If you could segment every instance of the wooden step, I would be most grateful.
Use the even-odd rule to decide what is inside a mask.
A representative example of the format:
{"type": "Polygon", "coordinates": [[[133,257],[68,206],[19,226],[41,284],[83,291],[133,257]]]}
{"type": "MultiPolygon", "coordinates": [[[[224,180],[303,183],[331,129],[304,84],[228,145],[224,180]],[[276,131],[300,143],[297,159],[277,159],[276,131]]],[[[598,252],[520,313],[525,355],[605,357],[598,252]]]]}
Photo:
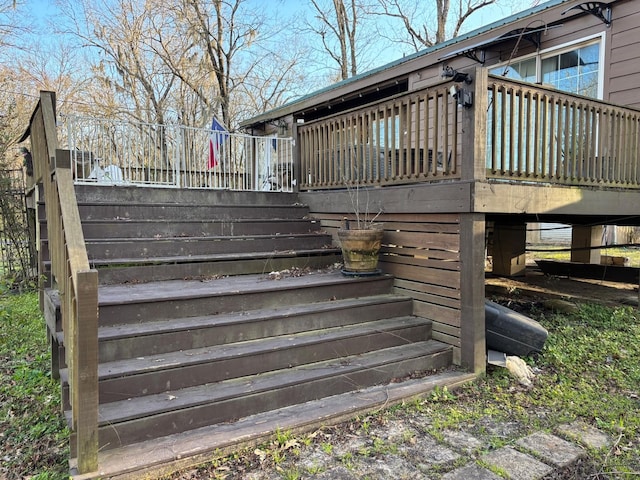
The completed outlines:
{"type": "Polygon", "coordinates": [[[123,204],[119,203],[106,204],[102,203],[79,203],[78,207],[80,216],[84,220],[140,220],[149,218],[160,219],[176,219],[197,220],[208,219],[229,220],[241,218],[260,219],[297,219],[304,218],[308,213],[308,207],[301,205],[275,205],[261,206],[248,204],[216,205],[179,204],[171,203],[160,204],[132,203],[123,204]]]}
{"type": "Polygon", "coordinates": [[[412,303],[409,298],[397,295],[379,295],[361,298],[354,298],[280,307],[215,315],[181,318],[159,321],[150,321],[126,325],[99,328],[99,362],[108,362],[171,352],[257,339],[272,336],[294,334],[317,329],[349,325],[399,316],[407,316],[412,314],[412,303]]]}
{"type": "Polygon", "coordinates": [[[264,274],[274,271],[297,269],[306,270],[320,269],[342,262],[341,251],[337,248],[322,248],[320,249],[305,249],[264,252],[253,252],[226,254],[213,254],[193,256],[152,258],[148,259],[135,259],[93,260],[91,265],[99,270],[99,284],[104,285],[155,282],[179,279],[213,278],[234,275],[264,274]]]}
{"type": "Polygon", "coordinates": [[[91,240],[86,241],[87,250],[90,261],[114,260],[120,263],[126,263],[132,259],[144,258],[195,257],[214,253],[223,254],[282,251],[302,249],[318,249],[331,247],[332,241],[331,236],[326,234],[310,233],[302,234],[277,234],[234,237],[223,236],[209,237],[161,238],[150,238],[91,240]]]}
{"type": "MultiPolygon", "coordinates": [[[[135,220],[121,219],[83,220],[82,225],[85,239],[134,238],[150,237],[155,239],[160,238],[222,236],[238,236],[264,234],[308,233],[321,231],[320,222],[307,218],[277,219],[195,219],[189,220],[179,219],[141,219],[135,220]]],[[[40,220],[41,238],[46,239],[47,233],[45,220],[40,220]]]]}
{"type": "Polygon", "coordinates": [[[274,280],[265,275],[246,275],[205,280],[151,282],[142,284],[110,285],[102,286],[99,291],[100,326],[138,323],[142,321],[155,321],[232,312],[250,311],[265,308],[274,308],[286,305],[299,304],[373,295],[386,294],[392,289],[393,278],[388,275],[361,278],[345,277],[338,270],[327,273],[311,274],[274,280]]]}
{"type": "Polygon", "coordinates": [[[75,190],[78,203],[113,203],[114,198],[123,203],[146,203],[150,204],[175,203],[189,205],[199,204],[220,205],[240,204],[255,205],[276,205],[293,204],[298,202],[297,194],[284,192],[260,192],[202,189],[181,189],[143,186],[105,186],[97,184],[93,185],[76,185],[75,190]]]}
{"type": "Polygon", "coordinates": [[[310,219],[295,219],[238,219],[204,220],[200,219],[188,220],[181,219],[161,220],[150,219],[121,221],[117,220],[86,220],[82,222],[85,239],[134,238],[155,238],[230,236],[243,236],[247,235],[308,233],[320,231],[320,223],[310,219]]]}
{"type": "MultiPolygon", "coordinates": [[[[447,387],[451,390],[476,378],[473,374],[457,371],[446,371],[425,377],[376,386],[256,414],[247,416],[234,421],[203,427],[180,433],[151,439],[118,448],[99,451],[100,472],[74,477],[75,480],[92,480],[115,477],[131,479],[164,477],[170,473],[212,460],[270,440],[276,431],[289,431],[293,432],[310,431],[361,414],[393,406],[403,401],[426,395],[436,388],[447,387]]],[[[78,461],[72,457],[71,462],[72,473],[78,461]]]]}
{"type": "MultiPolygon", "coordinates": [[[[242,376],[255,375],[275,370],[291,368],[310,363],[366,353],[374,350],[428,340],[431,335],[431,322],[417,317],[400,317],[288,335],[275,336],[213,347],[203,347],[99,364],[100,404],[206,384],[242,376]]],[[[61,378],[66,379],[66,371],[61,369],[61,378]]]]}
{"type": "MultiPolygon", "coordinates": [[[[395,378],[401,378],[418,371],[426,371],[443,367],[451,363],[452,351],[450,346],[432,340],[351,356],[347,356],[297,367],[274,371],[254,376],[231,379],[211,384],[192,387],[100,405],[99,410],[99,443],[102,450],[143,441],[153,437],[165,436],[267,411],[389,382],[395,378]]],[[[73,435],[71,450],[75,451],[73,435]]]]}

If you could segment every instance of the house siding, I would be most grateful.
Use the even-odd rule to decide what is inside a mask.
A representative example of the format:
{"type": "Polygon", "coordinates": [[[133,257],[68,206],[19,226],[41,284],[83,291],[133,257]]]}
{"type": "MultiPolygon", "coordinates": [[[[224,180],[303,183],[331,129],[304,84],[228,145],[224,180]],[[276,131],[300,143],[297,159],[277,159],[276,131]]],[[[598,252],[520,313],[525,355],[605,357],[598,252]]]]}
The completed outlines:
{"type": "MultiPolygon", "coordinates": [[[[592,15],[571,10],[562,17],[561,12],[580,2],[569,2],[536,17],[541,25],[562,22],[542,34],[541,39],[540,51],[547,51],[603,33],[604,64],[603,100],[640,109],[640,2],[630,0],[611,3],[613,12],[613,21],[611,27],[607,27],[601,20],[592,15]]],[[[433,84],[441,78],[442,70],[445,65],[460,71],[470,71],[479,64],[475,61],[462,55],[442,60],[450,51],[456,51],[464,48],[465,43],[471,45],[481,43],[482,37],[491,38],[532,23],[530,17],[477,38],[459,43],[423,58],[424,65],[410,77],[409,90],[417,90],[433,84]]],[[[537,50],[529,41],[514,39],[486,48],[484,66],[490,68],[534,54],[537,50]]]]}
{"type": "Polygon", "coordinates": [[[606,94],[604,99],[616,104],[640,108],[640,1],[626,1],[615,4],[613,8],[613,19],[610,31],[609,68],[607,69],[606,94]]]}

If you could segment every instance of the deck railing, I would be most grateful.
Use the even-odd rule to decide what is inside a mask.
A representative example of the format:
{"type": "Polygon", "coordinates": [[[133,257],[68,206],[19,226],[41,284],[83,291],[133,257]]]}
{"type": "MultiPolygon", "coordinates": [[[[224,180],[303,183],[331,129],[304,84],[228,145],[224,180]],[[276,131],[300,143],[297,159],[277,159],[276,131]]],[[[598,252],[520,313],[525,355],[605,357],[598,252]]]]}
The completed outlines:
{"type": "Polygon", "coordinates": [[[241,190],[271,190],[292,191],[294,183],[293,160],[293,142],[292,138],[262,137],[175,125],[163,125],[75,116],[64,117],[65,127],[61,132],[61,141],[71,151],[75,183],[103,183],[169,187],[241,190]]]}
{"type": "Polygon", "coordinates": [[[336,115],[332,117],[304,124],[298,128],[300,141],[301,171],[300,185],[302,189],[341,188],[353,183],[364,185],[385,185],[460,178],[460,147],[459,112],[455,99],[449,95],[452,82],[446,82],[430,88],[395,97],[386,101],[336,115]]]}
{"type": "Polygon", "coordinates": [[[68,371],[69,397],[71,408],[71,428],[76,436],[76,451],[71,453],[77,457],[77,469],[80,474],[98,470],[98,272],[90,268],[77,205],[71,169],[69,152],[57,149],[55,110],[55,95],[51,92],[41,92],[40,100],[32,117],[29,129],[34,163],[34,180],[43,184],[52,279],[52,287],[58,290],[60,297],[66,362],[68,371]]]}
{"type": "Polygon", "coordinates": [[[640,187],[640,171],[638,167],[640,140],[640,111],[612,105],[596,100],[568,94],[555,90],[489,75],[489,104],[487,126],[487,177],[492,178],[525,181],[534,181],[570,185],[591,185],[634,188],[640,187]]]}
{"type": "Polygon", "coordinates": [[[388,185],[461,179],[465,180],[531,182],[565,185],[640,188],[640,111],[488,74],[486,69],[478,68],[472,85],[442,82],[423,89],[299,126],[301,175],[300,186],[304,190],[343,188],[355,183],[362,185],[388,185]]]}

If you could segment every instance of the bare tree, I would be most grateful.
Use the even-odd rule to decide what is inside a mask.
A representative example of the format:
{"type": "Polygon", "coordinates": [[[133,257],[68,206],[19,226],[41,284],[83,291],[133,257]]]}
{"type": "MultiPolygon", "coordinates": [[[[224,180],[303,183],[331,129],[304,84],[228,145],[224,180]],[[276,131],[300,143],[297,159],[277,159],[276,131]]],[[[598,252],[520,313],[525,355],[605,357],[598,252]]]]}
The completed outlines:
{"type": "Polygon", "coordinates": [[[25,46],[26,41],[34,37],[35,31],[35,27],[30,21],[29,11],[25,0],[0,0],[0,65],[10,65],[19,54],[28,54],[29,50],[25,46]]]}
{"type": "Polygon", "coordinates": [[[11,39],[16,33],[17,27],[15,21],[17,13],[18,4],[17,0],[0,0],[0,48],[5,49],[10,45],[11,39]]]}
{"type": "Polygon", "coordinates": [[[133,0],[78,0],[69,0],[65,9],[65,15],[72,21],[73,29],[71,33],[79,39],[84,47],[89,47],[99,55],[89,56],[90,68],[94,82],[93,88],[85,88],[86,94],[103,115],[112,116],[128,116],[140,121],[164,124],[167,110],[167,99],[173,86],[174,78],[149,47],[149,33],[155,15],[153,2],[140,2],[133,0]]]}
{"type": "Polygon", "coordinates": [[[358,73],[366,44],[366,35],[370,35],[372,30],[367,28],[365,24],[369,17],[368,13],[371,8],[367,3],[361,0],[332,0],[331,2],[318,0],[309,0],[313,10],[314,20],[306,22],[307,30],[320,37],[324,53],[328,55],[337,66],[339,74],[339,80],[343,80],[358,73]]]}
{"type": "Polygon", "coordinates": [[[174,0],[164,3],[163,12],[164,23],[156,23],[154,30],[155,34],[154,51],[186,90],[199,101],[201,113],[210,119],[212,114],[218,115],[225,125],[232,129],[238,122],[240,112],[254,114],[278,105],[287,98],[286,91],[291,88],[299,77],[297,71],[301,56],[300,50],[292,43],[287,44],[283,36],[289,23],[285,20],[275,18],[272,12],[266,10],[267,5],[258,6],[245,0],[174,0]],[[244,107],[239,106],[242,100],[244,107]]]}
{"type": "Polygon", "coordinates": [[[231,117],[237,119],[243,119],[269,110],[285,103],[301,93],[307,93],[313,86],[306,75],[303,68],[306,51],[302,48],[296,48],[296,39],[288,36],[282,37],[278,36],[274,45],[263,44],[255,48],[251,55],[253,67],[249,75],[244,76],[234,92],[233,100],[230,104],[231,117]],[[287,45],[287,49],[282,49],[280,45],[287,45]],[[266,57],[270,61],[263,61],[266,57]]]}
{"type": "Polygon", "coordinates": [[[29,232],[26,219],[26,206],[24,200],[25,177],[23,169],[23,157],[18,154],[17,141],[24,131],[36,99],[25,95],[21,95],[20,78],[16,76],[14,68],[0,64],[0,145],[0,241],[1,245],[0,258],[0,289],[5,287],[20,288],[28,286],[33,274],[32,265],[32,251],[29,247],[29,232]]]}
{"type": "Polygon", "coordinates": [[[391,38],[392,41],[399,41],[411,45],[415,51],[443,42],[448,39],[457,37],[460,33],[464,23],[477,11],[495,3],[496,0],[459,0],[452,3],[451,0],[434,0],[435,17],[424,13],[432,10],[424,4],[408,0],[377,0],[380,8],[379,14],[389,17],[399,22],[404,28],[404,36],[391,38]]]}

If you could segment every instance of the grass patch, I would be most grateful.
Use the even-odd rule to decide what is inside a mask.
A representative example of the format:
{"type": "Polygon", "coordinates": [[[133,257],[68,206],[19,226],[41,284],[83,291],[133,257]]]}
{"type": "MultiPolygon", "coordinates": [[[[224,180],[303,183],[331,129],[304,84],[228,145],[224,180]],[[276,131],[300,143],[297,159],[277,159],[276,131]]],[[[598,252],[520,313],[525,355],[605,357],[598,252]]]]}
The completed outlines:
{"type": "MultiPolygon", "coordinates": [[[[533,245],[529,247],[531,250],[528,255],[535,259],[566,261],[570,261],[571,252],[566,250],[570,247],[568,246],[553,246],[543,245],[537,246],[533,245]],[[548,251],[535,251],[538,249],[550,250],[548,251]]],[[[633,267],[640,267],[640,248],[621,247],[613,247],[607,248],[605,247],[600,250],[601,255],[606,255],[616,257],[629,257],[629,265],[633,267]]]]}
{"type": "Polygon", "coordinates": [[[534,387],[530,389],[518,386],[505,369],[489,368],[486,378],[455,391],[456,402],[432,404],[429,413],[434,419],[433,428],[435,434],[439,429],[482,424],[481,419],[491,418],[498,421],[515,422],[533,429],[552,431],[557,425],[580,419],[608,433],[616,444],[611,451],[591,452],[597,465],[601,465],[602,473],[615,472],[615,478],[637,478],[640,473],[640,323],[638,310],[627,307],[612,308],[596,305],[582,305],[575,314],[556,314],[535,309],[536,317],[549,331],[549,337],[541,354],[534,359],[528,359],[529,363],[538,370],[534,387]]]}
{"type": "Polygon", "coordinates": [[[48,480],[68,478],[68,432],[61,414],[59,384],[50,378],[50,356],[47,344],[45,325],[39,310],[37,292],[18,295],[0,295],[0,477],[4,474],[9,480],[27,477],[31,479],[48,480]]]}

